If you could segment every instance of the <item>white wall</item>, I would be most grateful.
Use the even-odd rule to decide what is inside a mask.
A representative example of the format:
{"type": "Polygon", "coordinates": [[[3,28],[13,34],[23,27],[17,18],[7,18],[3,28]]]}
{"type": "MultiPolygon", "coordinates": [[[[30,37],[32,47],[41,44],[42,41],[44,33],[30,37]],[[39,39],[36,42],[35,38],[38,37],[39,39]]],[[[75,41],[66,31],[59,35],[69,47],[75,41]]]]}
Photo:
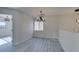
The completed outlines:
{"type": "Polygon", "coordinates": [[[8,8],[0,8],[0,13],[3,14],[8,14],[13,15],[13,44],[16,45],[25,41],[31,38],[32,36],[33,29],[31,28],[33,28],[32,17],[28,14],[21,11],[8,8]]]}
{"type": "Polygon", "coordinates": [[[60,38],[59,36],[60,41],[62,48],[63,46],[64,51],[69,52],[79,52],[79,33],[71,32],[65,30],[61,30],[60,32],[60,36],[59,34],[60,38]]]}
{"type": "Polygon", "coordinates": [[[72,32],[76,32],[77,27],[75,15],[73,14],[63,14],[65,15],[60,15],[59,17],[59,21],[60,27],[59,25],[60,30],[64,30],[72,32]]]}
{"type": "Polygon", "coordinates": [[[76,19],[74,14],[69,14],[65,15],[60,15],[59,18],[60,22],[59,23],[60,27],[59,25],[59,40],[61,44],[62,48],[63,46],[64,51],[70,52],[74,52],[78,51],[79,53],[79,33],[78,32],[79,30],[77,31],[78,28],[76,23],[76,19]]]}
{"type": "Polygon", "coordinates": [[[52,15],[50,16],[46,16],[45,18],[44,27],[44,31],[40,32],[42,31],[36,32],[34,31],[33,35],[34,33],[34,37],[49,38],[58,38],[58,20],[57,16],[52,15]]]}

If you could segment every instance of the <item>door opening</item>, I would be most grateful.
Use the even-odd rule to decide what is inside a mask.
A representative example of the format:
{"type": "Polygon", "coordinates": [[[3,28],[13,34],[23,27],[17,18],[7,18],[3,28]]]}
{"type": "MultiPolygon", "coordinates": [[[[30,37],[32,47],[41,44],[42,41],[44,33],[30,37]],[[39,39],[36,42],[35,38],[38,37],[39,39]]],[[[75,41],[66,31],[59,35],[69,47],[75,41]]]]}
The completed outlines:
{"type": "Polygon", "coordinates": [[[13,28],[12,19],[12,15],[2,14],[0,14],[0,46],[8,44],[11,44],[13,39],[11,38],[13,38],[13,34],[12,30],[13,28]]]}

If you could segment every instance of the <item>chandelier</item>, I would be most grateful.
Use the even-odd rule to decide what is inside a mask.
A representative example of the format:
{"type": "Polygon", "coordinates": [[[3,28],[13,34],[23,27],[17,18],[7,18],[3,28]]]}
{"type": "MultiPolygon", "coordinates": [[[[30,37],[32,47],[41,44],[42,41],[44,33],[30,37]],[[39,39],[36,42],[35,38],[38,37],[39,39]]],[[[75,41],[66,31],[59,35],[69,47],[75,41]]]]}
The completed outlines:
{"type": "Polygon", "coordinates": [[[74,10],[76,14],[76,23],[79,24],[79,9],[76,9],[74,10]]]}
{"type": "Polygon", "coordinates": [[[43,21],[44,23],[45,19],[44,16],[46,15],[41,12],[43,11],[40,11],[40,15],[36,17],[37,21],[43,21]]]}
{"type": "Polygon", "coordinates": [[[6,15],[5,21],[10,21],[10,18],[7,16],[6,15]]]}

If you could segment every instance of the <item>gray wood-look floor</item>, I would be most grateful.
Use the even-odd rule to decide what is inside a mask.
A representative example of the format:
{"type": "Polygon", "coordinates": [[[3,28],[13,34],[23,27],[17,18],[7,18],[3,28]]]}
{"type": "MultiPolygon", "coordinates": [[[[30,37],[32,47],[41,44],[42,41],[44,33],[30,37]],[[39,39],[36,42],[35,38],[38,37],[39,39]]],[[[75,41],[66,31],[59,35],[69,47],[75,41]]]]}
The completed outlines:
{"type": "Polygon", "coordinates": [[[46,39],[42,38],[33,38],[29,40],[28,40],[25,42],[21,44],[16,46],[15,49],[16,52],[63,52],[64,51],[61,46],[58,40],[56,39],[48,39],[44,38],[46,39]]]}

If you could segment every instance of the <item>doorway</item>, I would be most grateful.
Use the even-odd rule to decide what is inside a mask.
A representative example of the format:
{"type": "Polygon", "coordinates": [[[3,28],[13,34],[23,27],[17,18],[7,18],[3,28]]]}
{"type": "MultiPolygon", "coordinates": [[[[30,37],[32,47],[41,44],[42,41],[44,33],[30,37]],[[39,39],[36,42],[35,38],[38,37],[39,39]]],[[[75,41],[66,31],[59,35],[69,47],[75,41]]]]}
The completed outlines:
{"type": "Polygon", "coordinates": [[[13,31],[12,33],[13,28],[12,15],[4,14],[0,14],[0,51],[5,51],[9,50],[10,47],[11,49],[13,37],[13,31]]]}

